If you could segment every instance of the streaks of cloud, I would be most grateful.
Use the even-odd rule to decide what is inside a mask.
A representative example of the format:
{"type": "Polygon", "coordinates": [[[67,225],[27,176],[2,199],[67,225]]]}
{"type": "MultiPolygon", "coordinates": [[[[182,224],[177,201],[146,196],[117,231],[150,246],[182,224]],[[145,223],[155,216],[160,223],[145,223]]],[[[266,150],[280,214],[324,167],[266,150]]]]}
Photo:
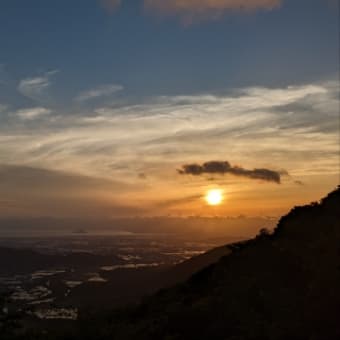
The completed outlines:
{"type": "Polygon", "coordinates": [[[62,170],[76,170],[82,173],[107,177],[122,176],[132,181],[136,181],[136,174],[143,173],[149,178],[173,177],[173,170],[178,164],[193,163],[198,159],[207,162],[212,159],[224,159],[227,151],[229,158],[249,169],[250,167],[270,169],[279,165],[287,169],[293,177],[303,178],[306,174],[335,173],[338,149],[337,139],[338,131],[338,108],[336,96],[337,87],[327,83],[277,89],[263,88],[247,88],[232,93],[218,96],[213,94],[186,96],[160,97],[138,104],[115,107],[102,107],[81,115],[77,112],[52,112],[47,116],[34,115],[34,125],[17,125],[14,121],[0,127],[0,161],[7,163],[17,163],[19,158],[24,164],[32,164],[62,170]]]}
{"type": "Polygon", "coordinates": [[[38,102],[46,100],[47,92],[51,84],[51,80],[50,78],[54,75],[60,71],[54,70],[45,73],[42,75],[37,77],[33,77],[22,79],[19,83],[17,90],[24,96],[38,102]]]}
{"type": "Polygon", "coordinates": [[[79,102],[83,102],[94,99],[106,96],[109,96],[115,93],[123,90],[125,88],[121,85],[113,84],[105,84],[107,85],[102,85],[96,88],[80,93],[75,99],[75,100],[79,102]]]}
{"type": "Polygon", "coordinates": [[[35,108],[22,109],[17,111],[15,114],[17,116],[21,119],[26,120],[32,120],[37,119],[50,114],[51,112],[51,110],[43,107],[33,107],[35,108]]]}

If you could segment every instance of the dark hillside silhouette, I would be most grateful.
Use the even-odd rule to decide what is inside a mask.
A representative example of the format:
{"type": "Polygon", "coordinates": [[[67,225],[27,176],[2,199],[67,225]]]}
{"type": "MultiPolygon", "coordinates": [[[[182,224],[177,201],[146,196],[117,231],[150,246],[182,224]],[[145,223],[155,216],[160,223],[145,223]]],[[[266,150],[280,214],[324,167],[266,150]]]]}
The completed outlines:
{"type": "Polygon", "coordinates": [[[195,274],[189,281],[170,290],[161,292],[130,313],[123,322],[113,320],[110,326],[115,339],[340,339],[340,333],[340,199],[340,187],[318,203],[313,203],[307,206],[294,208],[287,216],[283,217],[272,235],[263,233],[255,239],[240,244],[240,249],[223,258],[217,263],[195,274]]]}
{"type": "MultiPolygon", "coordinates": [[[[90,320],[80,320],[75,331],[66,336],[54,337],[51,333],[51,339],[114,339],[118,340],[134,339],[143,340],[162,339],[166,340],[211,339],[238,339],[285,340],[289,339],[310,340],[336,340],[340,337],[340,188],[339,188],[317,203],[295,208],[287,215],[282,217],[273,233],[262,231],[255,239],[234,244],[232,253],[223,257],[217,262],[196,273],[184,283],[162,291],[147,299],[139,306],[102,315],[90,320]]],[[[49,339],[46,334],[42,338],[37,335],[25,336],[25,339],[49,339]]]]}

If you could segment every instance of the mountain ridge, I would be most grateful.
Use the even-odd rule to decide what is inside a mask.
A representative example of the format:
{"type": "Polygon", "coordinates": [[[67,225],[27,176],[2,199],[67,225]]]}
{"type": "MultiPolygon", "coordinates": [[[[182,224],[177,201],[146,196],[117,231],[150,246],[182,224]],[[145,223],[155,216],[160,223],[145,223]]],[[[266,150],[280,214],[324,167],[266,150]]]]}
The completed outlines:
{"type": "Polygon", "coordinates": [[[293,208],[286,216],[282,217],[273,233],[262,232],[254,239],[233,246],[240,248],[195,274],[185,283],[168,290],[162,291],[122,318],[123,322],[111,322],[111,339],[281,339],[340,339],[339,317],[340,313],[340,187],[318,202],[306,206],[293,208]]]}
{"type": "MultiPolygon", "coordinates": [[[[26,335],[21,339],[120,340],[195,340],[199,339],[234,340],[338,340],[340,336],[340,225],[340,186],[318,202],[314,202],[308,205],[293,208],[288,214],[282,217],[273,232],[262,230],[254,239],[239,242],[226,246],[232,251],[192,275],[187,281],[162,290],[147,298],[137,306],[128,307],[99,315],[81,318],[71,331],[56,330],[55,334],[45,334],[37,333],[26,335]]],[[[18,339],[9,336],[7,339],[18,339]]]]}

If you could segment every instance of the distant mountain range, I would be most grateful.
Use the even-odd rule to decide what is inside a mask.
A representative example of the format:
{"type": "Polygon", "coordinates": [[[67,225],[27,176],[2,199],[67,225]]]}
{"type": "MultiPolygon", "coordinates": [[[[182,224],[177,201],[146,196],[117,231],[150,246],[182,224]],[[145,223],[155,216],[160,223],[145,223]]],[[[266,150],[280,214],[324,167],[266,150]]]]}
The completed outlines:
{"type": "Polygon", "coordinates": [[[304,340],[340,340],[340,187],[319,202],[301,207],[296,207],[287,215],[281,218],[274,232],[263,230],[253,239],[218,248],[171,268],[162,274],[169,287],[179,281],[186,281],[162,290],[146,299],[137,306],[83,317],[77,322],[72,330],[60,330],[46,334],[37,333],[25,334],[22,338],[8,335],[5,339],[77,339],[148,340],[195,340],[199,339],[234,340],[285,340],[289,339],[304,340]]]}

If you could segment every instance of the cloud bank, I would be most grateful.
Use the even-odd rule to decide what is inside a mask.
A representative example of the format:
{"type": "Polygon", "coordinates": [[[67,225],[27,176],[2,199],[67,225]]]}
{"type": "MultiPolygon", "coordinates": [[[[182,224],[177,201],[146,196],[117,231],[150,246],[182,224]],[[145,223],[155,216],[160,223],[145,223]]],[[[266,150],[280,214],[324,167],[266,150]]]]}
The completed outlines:
{"type": "Polygon", "coordinates": [[[187,164],[182,166],[182,169],[177,170],[179,174],[184,175],[190,175],[199,176],[205,174],[219,174],[217,175],[231,174],[236,176],[240,176],[269,182],[274,182],[280,184],[281,180],[281,176],[279,172],[267,169],[262,168],[258,169],[249,170],[239,166],[233,166],[227,161],[210,161],[204,163],[201,165],[193,163],[194,164],[187,164]]]}
{"type": "Polygon", "coordinates": [[[98,107],[86,113],[68,110],[64,112],[54,109],[48,114],[49,106],[39,106],[32,108],[24,108],[3,114],[3,120],[0,125],[0,161],[7,163],[17,163],[19,159],[25,164],[30,164],[63,170],[72,170],[77,168],[92,175],[108,177],[117,172],[134,180],[137,173],[144,173],[149,177],[150,171],[163,174],[163,166],[171,170],[186,159],[187,164],[195,163],[197,159],[224,159],[227,145],[229,159],[236,159],[242,164],[247,162],[255,164],[259,159],[265,164],[278,164],[288,170],[291,175],[303,178],[307,173],[315,175],[333,172],[338,161],[338,84],[326,83],[276,89],[260,88],[247,88],[239,90],[236,94],[177,96],[162,97],[139,103],[113,107],[98,107]],[[127,166],[114,171],[112,164],[127,166]],[[21,123],[34,119],[34,126],[21,123]]]}

